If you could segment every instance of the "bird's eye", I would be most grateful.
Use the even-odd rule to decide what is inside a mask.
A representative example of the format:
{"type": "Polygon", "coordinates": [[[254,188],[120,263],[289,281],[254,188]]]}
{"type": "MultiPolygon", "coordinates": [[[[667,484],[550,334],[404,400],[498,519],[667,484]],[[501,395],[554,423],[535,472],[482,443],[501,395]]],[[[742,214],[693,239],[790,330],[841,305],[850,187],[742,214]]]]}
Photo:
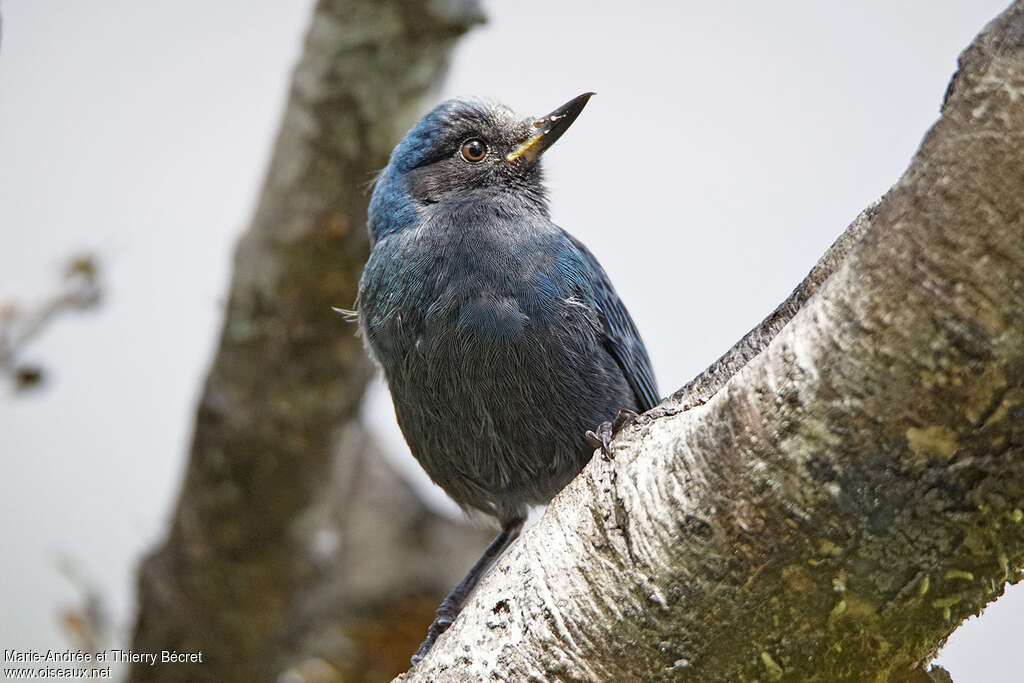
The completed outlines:
{"type": "Polygon", "coordinates": [[[464,142],[461,148],[462,157],[467,161],[476,163],[484,159],[487,153],[487,146],[483,141],[477,138],[472,138],[464,142]]]}

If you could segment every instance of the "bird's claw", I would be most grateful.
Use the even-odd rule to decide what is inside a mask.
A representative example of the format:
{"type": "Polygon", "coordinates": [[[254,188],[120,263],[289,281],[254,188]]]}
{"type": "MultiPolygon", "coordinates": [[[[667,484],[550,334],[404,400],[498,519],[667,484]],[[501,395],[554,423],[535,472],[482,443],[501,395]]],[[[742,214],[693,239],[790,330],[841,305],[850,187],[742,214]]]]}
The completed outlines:
{"type": "Polygon", "coordinates": [[[459,606],[451,602],[451,595],[442,602],[436,611],[434,620],[429,627],[427,635],[425,639],[411,658],[411,662],[414,666],[425,657],[433,646],[438,637],[450,627],[460,610],[459,606]]]}
{"type": "Polygon", "coordinates": [[[607,460],[611,458],[610,441],[612,437],[611,431],[612,423],[607,421],[602,423],[594,430],[588,430],[585,435],[592,446],[596,449],[600,449],[603,457],[607,460]]]}
{"type": "Polygon", "coordinates": [[[638,418],[639,414],[631,410],[625,409],[621,409],[618,413],[615,419],[612,423],[612,431],[614,437],[625,426],[634,419],[638,418]]]}
{"type": "Polygon", "coordinates": [[[411,658],[411,664],[415,665],[423,659],[427,655],[439,636],[447,630],[454,621],[445,615],[440,614],[441,610],[438,610],[438,613],[428,629],[427,635],[425,639],[411,658]]]}
{"type": "Polygon", "coordinates": [[[587,430],[586,437],[593,446],[601,450],[602,455],[607,461],[614,457],[611,451],[611,441],[627,423],[638,416],[636,412],[623,409],[617,415],[613,421],[607,421],[602,423],[594,430],[587,430]]]}

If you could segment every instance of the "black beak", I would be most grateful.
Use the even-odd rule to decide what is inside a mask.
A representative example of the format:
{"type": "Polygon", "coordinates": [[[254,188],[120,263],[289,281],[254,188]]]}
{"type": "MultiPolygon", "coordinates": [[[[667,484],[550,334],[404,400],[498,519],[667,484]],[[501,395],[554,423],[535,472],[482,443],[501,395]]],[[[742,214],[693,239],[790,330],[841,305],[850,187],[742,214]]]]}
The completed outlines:
{"type": "Polygon", "coordinates": [[[544,117],[533,122],[533,131],[532,135],[506,156],[506,161],[511,162],[521,159],[528,163],[532,163],[564,133],[580,114],[594,92],[588,92],[578,96],[553,111],[544,117]]]}

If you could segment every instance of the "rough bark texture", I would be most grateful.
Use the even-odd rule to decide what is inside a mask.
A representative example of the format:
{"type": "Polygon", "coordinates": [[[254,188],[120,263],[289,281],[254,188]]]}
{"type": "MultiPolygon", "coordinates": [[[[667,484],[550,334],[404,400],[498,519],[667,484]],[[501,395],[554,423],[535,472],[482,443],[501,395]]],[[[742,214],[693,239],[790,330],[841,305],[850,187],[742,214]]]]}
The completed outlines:
{"type": "Polygon", "coordinates": [[[785,310],[689,388],[623,432],[614,444],[614,460],[595,458],[493,570],[431,654],[404,678],[410,681],[522,680],[837,681],[912,680],[955,627],[1021,578],[1024,554],[1024,2],[1016,2],[964,51],[937,124],[929,132],[906,174],[855,229],[863,234],[811,284],[795,316],[785,310]]]}
{"type": "Polygon", "coordinates": [[[365,234],[366,185],[443,76],[454,41],[482,16],[474,1],[322,0],[317,5],[254,219],[238,246],[229,305],[220,344],[199,405],[188,468],[167,540],[144,560],[139,577],[139,609],[132,648],[141,652],[203,652],[203,664],[137,665],[129,673],[133,681],[285,681],[382,680],[405,668],[440,597],[485,542],[480,533],[433,516],[379,459],[358,423],[358,409],[371,369],[353,327],[330,307],[351,305],[368,246],[365,234]]]}

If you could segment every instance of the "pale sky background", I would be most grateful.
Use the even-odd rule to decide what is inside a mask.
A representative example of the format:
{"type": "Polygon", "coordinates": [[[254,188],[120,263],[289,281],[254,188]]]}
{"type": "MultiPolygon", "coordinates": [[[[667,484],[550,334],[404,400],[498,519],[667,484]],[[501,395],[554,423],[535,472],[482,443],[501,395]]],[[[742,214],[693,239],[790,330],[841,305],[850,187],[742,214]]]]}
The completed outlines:
{"type": "MultiPolygon", "coordinates": [[[[131,625],[134,563],[160,538],[182,476],[194,404],[219,331],[232,247],[252,210],[312,3],[245,0],[150,2],[5,0],[0,67],[0,296],[31,301],[55,281],[60,265],[75,249],[95,249],[105,266],[108,295],[100,312],[61,318],[27,353],[50,370],[46,389],[18,398],[0,395],[0,530],[5,558],[0,566],[0,648],[67,648],[56,622],[57,610],[77,597],[56,566],[66,556],[104,593],[125,631],[131,625]]],[[[663,393],[669,393],[705,367],[784,298],[850,220],[898,179],[937,112],[960,50],[1008,3],[990,0],[723,2],[530,2],[488,2],[491,23],[463,40],[443,93],[493,96],[526,113],[542,114],[585,90],[599,94],[547,158],[555,219],[587,243],[605,266],[645,337],[663,393]]],[[[1019,588],[955,633],[940,658],[959,683],[1014,681],[1023,664],[1024,590],[1019,588]]],[[[378,387],[365,417],[391,445],[405,470],[422,479],[400,440],[384,389],[378,387]]]]}

